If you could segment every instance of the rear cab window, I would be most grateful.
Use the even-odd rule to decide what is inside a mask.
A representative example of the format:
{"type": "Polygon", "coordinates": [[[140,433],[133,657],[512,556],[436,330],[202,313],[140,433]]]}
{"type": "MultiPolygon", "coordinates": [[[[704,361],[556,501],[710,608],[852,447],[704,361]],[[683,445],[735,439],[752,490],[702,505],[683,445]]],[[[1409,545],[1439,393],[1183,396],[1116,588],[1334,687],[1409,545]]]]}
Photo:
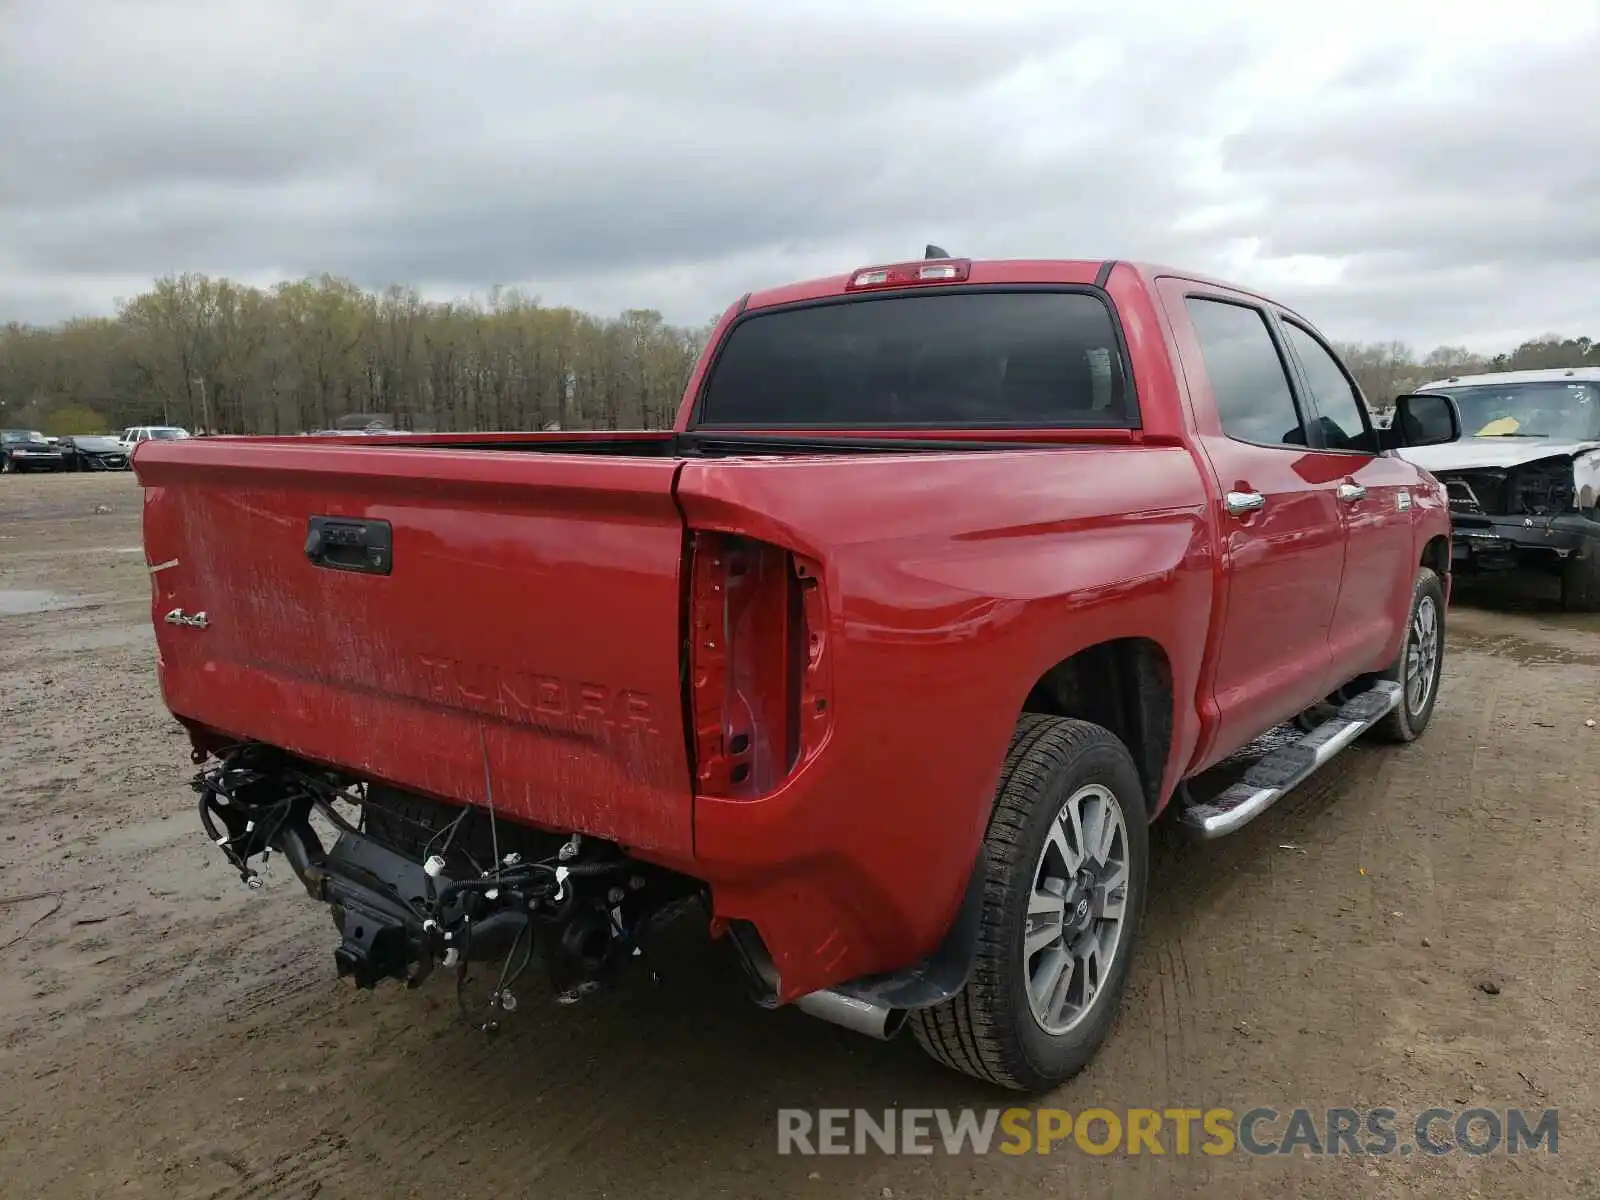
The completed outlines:
{"type": "Polygon", "coordinates": [[[1137,408],[1114,315],[1100,295],[1085,290],[969,290],[853,297],[749,314],[734,325],[718,352],[698,403],[694,425],[701,428],[1135,428],[1137,408]]]}

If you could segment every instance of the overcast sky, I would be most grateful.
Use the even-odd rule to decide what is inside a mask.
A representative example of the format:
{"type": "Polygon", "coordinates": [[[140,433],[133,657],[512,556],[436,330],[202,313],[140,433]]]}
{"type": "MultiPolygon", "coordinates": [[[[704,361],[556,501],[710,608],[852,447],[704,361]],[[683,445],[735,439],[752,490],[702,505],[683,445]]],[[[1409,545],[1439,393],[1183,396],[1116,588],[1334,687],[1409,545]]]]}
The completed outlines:
{"type": "Polygon", "coordinates": [[[1545,330],[1600,337],[1600,4],[1593,0],[1347,0],[1341,7],[1293,0],[1083,4],[1065,0],[697,0],[693,3],[595,0],[0,0],[0,318],[47,322],[75,312],[107,312],[161,274],[195,270],[258,283],[328,271],[373,287],[401,281],[440,299],[515,283],[545,300],[608,313],[643,306],[698,324],[747,289],[919,254],[928,240],[971,257],[1141,257],[1217,273],[1280,294],[1337,338],[1497,348],[1545,330]]]}

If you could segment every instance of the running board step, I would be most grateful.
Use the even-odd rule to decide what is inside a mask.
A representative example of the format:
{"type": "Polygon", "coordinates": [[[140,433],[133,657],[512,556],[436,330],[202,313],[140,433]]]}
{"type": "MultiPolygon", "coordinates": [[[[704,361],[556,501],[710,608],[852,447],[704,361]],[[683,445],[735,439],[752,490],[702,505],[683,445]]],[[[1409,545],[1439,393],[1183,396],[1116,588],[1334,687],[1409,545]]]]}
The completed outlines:
{"type": "Polygon", "coordinates": [[[1192,805],[1183,812],[1183,825],[1208,840],[1235,832],[1270,808],[1275,802],[1348,747],[1400,704],[1403,688],[1398,682],[1384,681],[1346,702],[1333,717],[1311,730],[1301,738],[1270,753],[1251,766],[1241,779],[1209,802],[1192,805]]]}

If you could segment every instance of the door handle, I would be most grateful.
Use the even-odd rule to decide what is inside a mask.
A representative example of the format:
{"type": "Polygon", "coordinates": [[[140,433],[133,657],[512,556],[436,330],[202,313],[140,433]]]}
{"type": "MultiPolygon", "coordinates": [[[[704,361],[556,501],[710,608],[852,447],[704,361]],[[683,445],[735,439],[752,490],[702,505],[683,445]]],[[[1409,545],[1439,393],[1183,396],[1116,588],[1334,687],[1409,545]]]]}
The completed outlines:
{"type": "Polygon", "coordinates": [[[1354,503],[1364,498],[1366,494],[1366,488],[1362,485],[1351,483],[1340,484],[1337,490],[1338,499],[1347,503],[1354,503]]]}
{"type": "Polygon", "coordinates": [[[392,527],[388,521],[332,517],[314,515],[309,518],[305,554],[308,560],[315,566],[328,569],[382,575],[391,574],[393,556],[392,527]]]}
{"type": "Polygon", "coordinates": [[[1231,515],[1239,516],[1262,509],[1265,505],[1265,496],[1256,492],[1248,492],[1230,491],[1225,495],[1224,506],[1231,515]]]}

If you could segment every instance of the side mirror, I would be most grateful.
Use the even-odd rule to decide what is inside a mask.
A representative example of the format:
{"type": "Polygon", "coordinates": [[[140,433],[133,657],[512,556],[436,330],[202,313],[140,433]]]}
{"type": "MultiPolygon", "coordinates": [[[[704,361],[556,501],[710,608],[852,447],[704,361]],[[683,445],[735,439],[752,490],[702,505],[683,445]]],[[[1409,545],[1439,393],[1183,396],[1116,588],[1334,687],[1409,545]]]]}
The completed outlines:
{"type": "Polygon", "coordinates": [[[1398,447],[1413,447],[1446,444],[1460,439],[1462,430],[1459,412],[1453,398],[1441,392],[1423,392],[1403,395],[1396,398],[1393,417],[1389,432],[1391,445],[1398,447]]]}

